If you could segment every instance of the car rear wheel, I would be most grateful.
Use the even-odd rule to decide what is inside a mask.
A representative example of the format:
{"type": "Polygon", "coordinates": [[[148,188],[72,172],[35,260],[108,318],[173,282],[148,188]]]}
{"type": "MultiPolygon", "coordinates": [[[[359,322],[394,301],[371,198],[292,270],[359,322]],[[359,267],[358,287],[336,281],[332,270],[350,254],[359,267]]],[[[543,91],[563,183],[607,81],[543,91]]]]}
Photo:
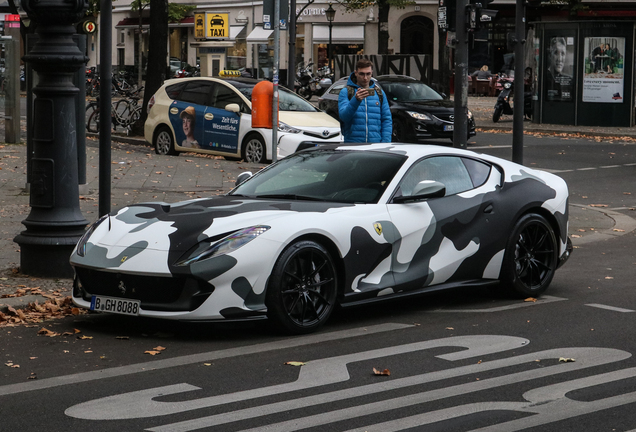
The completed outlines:
{"type": "Polygon", "coordinates": [[[274,267],[267,290],[266,303],[268,310],[268,316],[273,323],[287,332],[293,334],[305,334],[315,331],[323,325],[331,314],[335,306],[337,291],[337,274],[336,267],[328,251],[321,245],[313,241],[304,241],[295,242],[285,250],[278,259],[274,267]]]}
{"type": "Polygon", "coordinates": [[[544,292],[551,282],[557,268],[558,246],[555,234],[549,222],[542,215],[530,213],[523,216],[516,224],[513,230],[505,252],[501,277],[502,288],[517,296],[537,296],[544,292]]]}
{"type": "Polygon", "coordinates": [[[155,134],[154,141],[154,145],[156,154],[165,155],[178,155],[179,152],[175,150],[174,142],[174,138],[172,133],[169,128],[165,126],[161,126],[155,134]]]}
{"type": "Polygon", "coordinates": [[[243,150],[242,154],[243,158],[246,162],[253,163],[264,163],[266,159],[266,147],[263,138],[258,134],[249,134],[245,139],[242,146],[243,150]]]}

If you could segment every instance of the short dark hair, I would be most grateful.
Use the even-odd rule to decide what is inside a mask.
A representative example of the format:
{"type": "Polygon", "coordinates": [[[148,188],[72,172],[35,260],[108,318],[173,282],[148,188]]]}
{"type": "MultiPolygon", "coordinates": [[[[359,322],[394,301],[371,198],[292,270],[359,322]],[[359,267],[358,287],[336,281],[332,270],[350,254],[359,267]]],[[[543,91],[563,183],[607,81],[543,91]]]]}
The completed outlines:
{"type": "Polygon", "coordinates": [[[365,58],[361,58],[356,64],[356,70],[369,67],[373,68],[373,65],[371,61],[365,58]]]}

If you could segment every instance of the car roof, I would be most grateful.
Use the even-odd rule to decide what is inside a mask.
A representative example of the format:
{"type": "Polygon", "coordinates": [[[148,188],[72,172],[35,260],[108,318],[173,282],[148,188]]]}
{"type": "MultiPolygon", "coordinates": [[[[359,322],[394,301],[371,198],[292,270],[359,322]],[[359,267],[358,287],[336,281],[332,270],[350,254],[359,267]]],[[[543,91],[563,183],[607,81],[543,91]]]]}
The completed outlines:
{"type": "Polygon", "coordinates": [[[376,77],[377,82],[378,81],[391,82],[406,82],[411,83],[414,81],[419,81],[414,78],[409,76],[401,75],[381,75],[376,77]]]}
{"type": "Polygon", "coordinates": [[[468,150],[460,149],[452,147],[437,145],[426,145],[407,143],[340,143],[331,145],[325,144],[310,149],[307,151],[319,151],[327,148],[339,150],[353,150],[374,151],[390,153],[400,153],[411,158],[418,159],[425,156],[436,155],[460,155],[476,157],[486,161],[485,155],[468,150]]]}
{"type": "Polygon", "coordinates": [[[260,79],[237,77],[224,78],[216,77],[187,77],[185,78],[179,78],[167,80],[164,84],[164,86],[178,83],[183,82],[190,82],[194,80],[204,80],[216,82],[222,82],[227,83],[233,85],[236,83],[240,83],[246,85],[255,86],[258,82],[265,81],[264,79],[260,79]]]}

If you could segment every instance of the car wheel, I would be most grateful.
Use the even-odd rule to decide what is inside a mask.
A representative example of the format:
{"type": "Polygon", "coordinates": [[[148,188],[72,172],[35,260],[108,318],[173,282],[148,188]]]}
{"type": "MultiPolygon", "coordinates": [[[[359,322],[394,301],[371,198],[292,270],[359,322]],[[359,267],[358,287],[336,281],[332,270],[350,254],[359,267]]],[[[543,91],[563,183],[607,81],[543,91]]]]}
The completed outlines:
{"type": "Polygon", "coordinates": [[[268,310],[268,316],[273,323],[287,332],[294,334],[305,334],[315,331],[325,323],[334,309],[337,295],[337,274],[336,267],[328,251],[321,245],[313,241],[298,241],[286,249],[278,259],[274,267],[267,290],[266,303],[268,310]]]}
{"type": "Polygon", "coordinates": [[[550,224],[543,216],[536,214],[526,214],[516,223],[506,249],[503,263],[501,279],[502,288],[517,296],[537,296],[544,292],[548,287],[555,273],[557,265],[558,246],[555,234],[550,224]]]}
{"type": "Polygon", "coordinates": [[[405,142],[405,129],[404,125],[401,121],[397,120],[395,120],[393,124],[392,131],[392,142],[405,142]]]}
{"type": "Polygon", "coordinates": [[[498,122],[498,120],[499,120],[503,110],[503,107],[496,107],[494,113],[493,112],[493,117],[492,119],[494,123],[498,122]]]}
{"type": "Polygon", "coordinates": [[[263,138],[258,134],[249,134],[245,139],[242,146],[243,149],[242,156],[245,161],[251,163],[264,163],[266,158],[266,147],[263,138]]]}
{"type": "Polygon", "coordinates": [[[154,141],[154,145],[156,154],[165,155],[177,155],[180,153],[175,150],[173,134],[168,127],[162,125],[155,134],[154,141]]]}

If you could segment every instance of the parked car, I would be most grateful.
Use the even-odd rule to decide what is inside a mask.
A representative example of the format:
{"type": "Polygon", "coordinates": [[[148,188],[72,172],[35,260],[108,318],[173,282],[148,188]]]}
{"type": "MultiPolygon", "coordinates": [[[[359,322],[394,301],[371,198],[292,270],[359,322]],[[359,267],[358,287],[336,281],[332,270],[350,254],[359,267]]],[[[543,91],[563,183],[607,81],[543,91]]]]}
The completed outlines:
{"type": "Polygon", "coordinates": [[[90,310],[158,318],[194,321],[269,319],[290,333],[309,333],[323,325],[337,304],[348,306],[391,299],[461,286],[490,287],[524,298],[538,296],[548,288],[557,268],[567,260],[573,248],[568,237],[568,188],[564,180],[547,172],[524,167],[502,159],[455,148],[389,143],[385,144],[333,144],[304,150],[281,160],[252,176],[247,171],[238,176],[238,186],[225,195],[174,203],[138,203],[114,211],[91,225],[72,253],[71,262],[76,274],[72,293],[74,304],[90,310]]]}
{"type": "MultiPolygon", "coordinates": [[[[376,82],[380,85],[388,100],[393,119],[393,142],[419,143],[439,138],[446,138],[452,140],[454,128],[454,103],[425,84],[410,77],[391,75],[381,75],[376,78],[376,82]]],[[[319,108],[338,120],[338,97],[341,89],[346,86],[348,77],[343,77],[334,83],[319,100],[319,108]]],[[[472,113],[468,110],[468,137],[475,136],[475,124],[472,113]]]]}
{"type": "MultiPolygon", "coordinates": [[[[272,129],[251,128],[251,93],[258,80],[246,78],[221,79],[204,77],[168,80],[151,98],[148,105],[149,111],[144,130],[146,140],[154,146],[156,153],[175,155],[183,151],[190,151],[221,155],[229,159],[243,159],[249,162],[264,162],[272,159],[272,129]]],[[[338,122],[286,88],[279,87],[279,120],[277,156],[284,157],[300,149],[324,143],[342,142],[342,136],[338,122]]]]}

